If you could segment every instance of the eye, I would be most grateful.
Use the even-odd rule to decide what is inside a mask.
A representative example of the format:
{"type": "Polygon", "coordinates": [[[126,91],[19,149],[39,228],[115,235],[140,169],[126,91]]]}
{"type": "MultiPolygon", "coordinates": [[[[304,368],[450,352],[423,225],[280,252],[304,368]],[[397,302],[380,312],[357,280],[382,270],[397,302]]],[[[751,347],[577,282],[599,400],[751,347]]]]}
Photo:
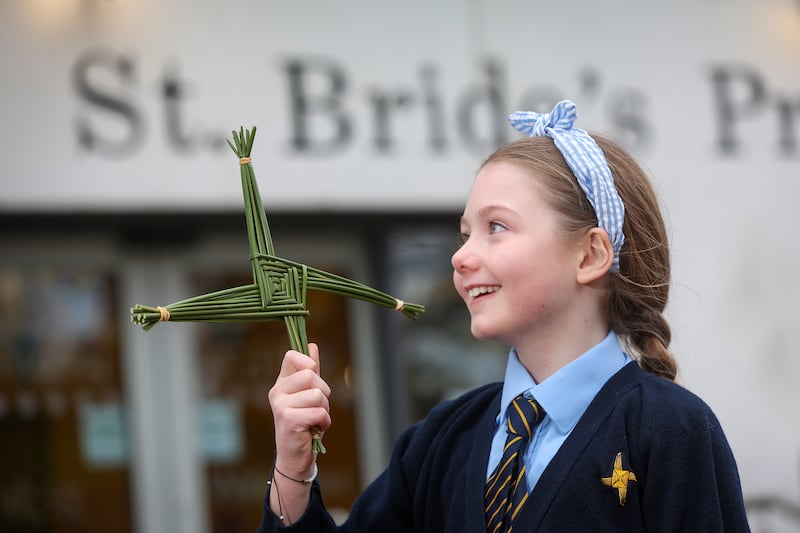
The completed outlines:
{"type": "Polygon", "coordinates": [[[501,232],[506,231],[507,227],[502,224],[498,222],[493,221],[489,223],[489,233],[492,234],[501,232]]]}
{"type": "Polygon", "coordinates": [[[457,243],[458,247],[460,247],[464,244],[466,243],[470,236],[469,232],[464,231],[460,231],[458,235],[457,243]]]}

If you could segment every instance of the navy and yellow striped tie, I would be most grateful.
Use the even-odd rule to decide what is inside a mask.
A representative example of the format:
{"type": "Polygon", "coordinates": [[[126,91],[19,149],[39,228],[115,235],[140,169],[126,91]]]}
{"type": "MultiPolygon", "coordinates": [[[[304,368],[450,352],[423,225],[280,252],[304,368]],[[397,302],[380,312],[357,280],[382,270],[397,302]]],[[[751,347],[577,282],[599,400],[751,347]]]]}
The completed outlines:
{"type": "Polygon", "coordinates": [[[510,532],[515,518],[527,500],[528,494],[525,478],[525,464],[521,454],[524,447],[530,440],[537,425],[545,416],[544,410],[535,400],[519,395],[509,405],[507,415],[507,438],[502,457],[498,465],[486,482],[485,501],[486,505],[485,510],[487,529],[490,533],[503,532],[510,532]],[[522,485],[521,489],[517,490],[518,485],[522,485]]]}

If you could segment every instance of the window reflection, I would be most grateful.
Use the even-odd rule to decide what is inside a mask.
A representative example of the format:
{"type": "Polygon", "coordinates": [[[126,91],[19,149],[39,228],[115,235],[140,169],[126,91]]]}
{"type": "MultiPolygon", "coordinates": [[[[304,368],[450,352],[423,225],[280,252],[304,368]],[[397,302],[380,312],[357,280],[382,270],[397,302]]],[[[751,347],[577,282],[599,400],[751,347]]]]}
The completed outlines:
{"type": "MultiPolygon", "coordinates": [[[[199,408],[200,428],[199,441],[205,465],[211,531],[230,533],[255,531],[260,523],[267,480],[270,476],[274,452],[273,422],[267,395],[278,374],[284,353],[290,346],[283,320],[251,323],[222,323],[202,324],[199,329],[198,357],[201,404],[199,408]]],[[[351,347],[345,297],[319,292],[308,292],[307,305],[311,313],[307,326],[308,339],[320,345],[322,373],[332,389],[331,415],[336,422],[323,438],[329,453],[318,458],[320,477],[328,507],[338,517],[344,516],[359,492],[360,466],[355,423],[355,408],[351,386],[351,347]]],[[[198,274],[194,280],[198,293],[249,283],[252,275],[248,272],[234,273],[198,274]]],[[[329,273],[337,270],[324,267],[329,273]]]]}
{"type": "Polygon", "coordinates": [[[471,335],[469,313],[453,286],[450,258],[458,241],[457,225],[452,228],[435,227],[395,231],[388,242],[389,271],[393,291],[426,306],[425,314],[418,321],[396,320],[397,359],[404,375],[404,390],[397,392],[408,396],[408,421],[421,419],[439,402],[486,383],[502,380],[508,351],[505,345],[475,340],[471,335]]]}
{"type": "Polygon", "coordinates": [[[41,267],[35,268],[0,267],[0,459],[0,531],[80,531],[87,532],[128,531],[131,523],[129,485],[129,454],[121,378],[117,322],[115,314],[116,283],[114,277],[106,272],[41,267]]]}

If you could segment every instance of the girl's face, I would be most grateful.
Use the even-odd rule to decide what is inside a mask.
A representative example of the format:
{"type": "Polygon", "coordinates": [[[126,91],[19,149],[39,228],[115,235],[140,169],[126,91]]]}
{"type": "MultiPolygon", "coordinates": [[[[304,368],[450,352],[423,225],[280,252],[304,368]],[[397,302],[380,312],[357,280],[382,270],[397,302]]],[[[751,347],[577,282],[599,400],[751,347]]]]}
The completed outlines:
{"type": "Polygon", "coordinates": [[[499,341],[518,348],[542,335],[558,334],[574,304],[573,294],[577,286],[575,269],[579,263],[579,250],[576,242],[571,242],[558,231],[558,214],[546,204],[537,179],[520,166],[506,162],[493,162],[484,167],[475,178],[461,221],[462,245],[452,257],[455,288],[466,303],[471,315],[471,332],[477,338],[499,341]]]}

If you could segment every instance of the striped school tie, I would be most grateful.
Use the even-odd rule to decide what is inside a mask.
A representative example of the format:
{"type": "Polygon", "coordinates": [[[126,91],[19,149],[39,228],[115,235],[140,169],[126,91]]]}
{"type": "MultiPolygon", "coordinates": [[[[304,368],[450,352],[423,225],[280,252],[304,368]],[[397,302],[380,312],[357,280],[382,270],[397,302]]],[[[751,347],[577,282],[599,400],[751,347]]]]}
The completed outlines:
{"type": "Polygon", "coordinates": [[[527,500],[528,494],[525,478],[525,464],[521,454],[524,447],[530,441],[537,424],[545,417],[545,412],[535,400],[519,395],[509,405],[507,416],[507,438],[502,457],[497,467],[486,481],[485,502],[485,512],[488,532],[510,532],[515,518],[527,500]],[[516,489],[522,484],[521,490],[516,489]]]}

